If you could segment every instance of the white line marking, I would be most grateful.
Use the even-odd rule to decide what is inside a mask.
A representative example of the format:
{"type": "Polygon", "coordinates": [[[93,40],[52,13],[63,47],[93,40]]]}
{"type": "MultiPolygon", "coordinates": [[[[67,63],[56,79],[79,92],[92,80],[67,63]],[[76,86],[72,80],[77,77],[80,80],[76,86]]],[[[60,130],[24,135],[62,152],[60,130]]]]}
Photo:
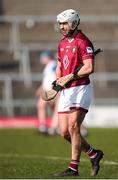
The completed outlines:
{"type": "MultiPolygon", "coordinates": [[[[32,155],[30,154],[20,154],[22,155],[18,154],[0,154],[0,157],[7,158],[25,158],[29,159],[32,158],[30,159],[34,158],[32,159],[39,158],[52,160],[56,160],[54,161],[59,160],[64,161],[68,161],[71,159],[67,157],[63,157],[51,156],[41,156],[37,154],[32,155]]],[[[105,165],[116,165],[117,167],[118,163],[118,162],[105,160],[104,162],[102,159],[101,163],[105,165]]],[[[81,158],[81,161],[84,162],[89,162],[89,158],[88,160],[83,158],[81,158]]]]}

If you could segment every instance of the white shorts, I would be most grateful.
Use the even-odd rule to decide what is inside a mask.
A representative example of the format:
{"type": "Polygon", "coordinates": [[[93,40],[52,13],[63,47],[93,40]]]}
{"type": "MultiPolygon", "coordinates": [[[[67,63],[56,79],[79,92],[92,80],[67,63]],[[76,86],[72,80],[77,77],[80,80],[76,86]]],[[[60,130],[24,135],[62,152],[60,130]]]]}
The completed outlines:
{"type": "Polygon", "coordinates": [[[81,109],[85,111],[86,112],[88,112],[89,107],[91,102],[92,96],[92,89],[90,84],[86,85],[82,85],[78,86],[65,89],[61,91],[60,96],[58,107],[58,113],[66,113],[71,111],[72,110],[77,110],[81,109]]]}

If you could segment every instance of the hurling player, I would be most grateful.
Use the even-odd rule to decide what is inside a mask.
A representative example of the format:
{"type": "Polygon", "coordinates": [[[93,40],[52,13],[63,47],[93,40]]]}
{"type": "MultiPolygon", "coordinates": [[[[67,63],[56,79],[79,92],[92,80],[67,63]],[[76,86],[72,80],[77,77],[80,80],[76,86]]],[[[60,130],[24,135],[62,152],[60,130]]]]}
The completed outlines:
{"type": "Polygon", "coordinates": [[[80,128],[88,110],[91,102],[92,96],[92,92],[90,80],[89,75],[94,72],[94,49],[93,45],[86,35],[78,28],[80,21],[80,17],[77,11],[69,9],[64,11],[57,15],[57,19],[58,27],[63,37],[60,41],[58,47],[58,58],[56,71],[56,75],[57,83],[60,84],[64,77],[71,73],[73,73],[79,66],[83,65],[79,72],[74,76],[72,81],[66,85],[61,92],[59,100],[58,111],[58,117],[60,130],[61,134],[65,139],[71,143],[71,159],[67,169],[60,173],[56,174],[56,176],[78,176],[79,174],[78,168],[80,159],[81,152],[83,151],[89,156],[92,167],[91,176],[97,176],[100,166],[100,161],[103,156],[103,152],[98,149],[94,149],[81,135],[80,128]]]}

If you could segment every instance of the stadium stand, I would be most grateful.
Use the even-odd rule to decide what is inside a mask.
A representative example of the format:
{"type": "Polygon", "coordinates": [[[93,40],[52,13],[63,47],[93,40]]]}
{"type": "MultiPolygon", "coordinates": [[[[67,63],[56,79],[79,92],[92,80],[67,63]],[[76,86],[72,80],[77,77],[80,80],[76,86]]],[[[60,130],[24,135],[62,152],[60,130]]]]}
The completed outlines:
{"type": "Polygon", "coordinates": [[[56,14],[62,10],[70,8],[75,8],[79,9],[81,15],[82,14],[117,14],[118,12],[118,4],[117,0],[95,0],[94,1],[88,0],[85,1],[81,0],[72,0],[74,1],[68,0],[47,0],[43,1],[39,0],[35,0],[35,4],[33,0],[27,0],[23,1],[23,0],[18,1],[14,0],[4,0],[5,6],[5,10],[6,14],[17,15],[21,14],[24,15],[32,15],[30,14],[38,15],[42,15],[56,14]]]}
{"type": "MultiPolygon", "coordinates": [[[[114,77],[117,77],[117,71],[118,63],[117,59],[118,55],[118,43],[117,45],[118,39],[118,1],[116,0],[107,0],[94,0],[91,5],[91,0],[86,0],[86,3],[82,0],[62,0],[64,1],[56,0],[47,0],[43,1],[39,0],[27,0],[23,1],[23,0],[18,1],[14,0],[4,0],[4,15],[7,17],[4,24],[0,24],[0,88],[0,112],[3,114],[13,115],[30,114],[36,114],[35,105],[36,100],[35,97],[35,90],[40,82],[41,78],[40,74],[43,67],[39,64],[38,59],[39,54],[42,50],[47,49],[51,49],[55,54],[57,46],[57,43],[60,37],[59,33],[57,33],[56,24],[55,18],[57,13],[65,9],[70,8],[74,8],[79,9],[81,16],[83,21],[82,21],[80,26],[83,30],[90,38],[94,43],[96,47],[102,46],[104,53],[100,55],[96,58],[96,73],[110,73],[114,78],[113,73],[116,73],[114,77]],[[39,16],[46,17],[49,19],[51,14],[52,20],[39,21],[39,16]],[[11,105],[8,104],[6,110],[3,100],[11,102],[11,105]],[[4,89],[8,87],[12,89],[3,93],[4,89]],[[9,110],[9,106],[13,106],[12,110],[14,111],[9,110]],[[87,17],[91,18],[87,21],[87,17]],[[106,20],[103,20],[105,16],[106,20]]],[[[94,94],[97,104],[97,99],[102,99],[101,103],[105,100],[101,98],[113,98],[117,99],[118,97],[117,93],[118,83],[117,81],[112,79],[109,81],[104,74],[105,81],[99,79],[94,81],[94,94]]]]}

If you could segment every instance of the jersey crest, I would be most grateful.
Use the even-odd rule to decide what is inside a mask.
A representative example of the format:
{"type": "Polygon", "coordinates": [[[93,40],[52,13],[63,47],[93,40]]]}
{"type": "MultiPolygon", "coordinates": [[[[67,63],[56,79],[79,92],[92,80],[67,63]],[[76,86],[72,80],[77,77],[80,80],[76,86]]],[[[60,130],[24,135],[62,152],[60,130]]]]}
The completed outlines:
{"type": "Polygon", "coordinates": [[[67,55],[65,55],[63,59],[63,63],[64,69],[68,69],[67,68],[69,64],[69,60],[67,55]]]}

